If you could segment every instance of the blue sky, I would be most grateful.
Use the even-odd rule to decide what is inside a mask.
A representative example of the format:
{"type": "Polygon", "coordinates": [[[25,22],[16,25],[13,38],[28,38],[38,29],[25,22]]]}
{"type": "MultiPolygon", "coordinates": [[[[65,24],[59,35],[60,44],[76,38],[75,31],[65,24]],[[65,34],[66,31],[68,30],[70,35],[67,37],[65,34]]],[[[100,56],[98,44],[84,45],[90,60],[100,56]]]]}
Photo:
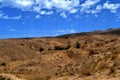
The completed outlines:
{"type": "Polygon", "coordinates": [[[105,30],[109,28],[119,28],[120,26],[120,0],[0,0],[0,37],[1,39],[6,38],[13,38],[32,37],[52,36],[54,36],[64,34],[74,33],[90,31],[99,30],[105,30]]]}

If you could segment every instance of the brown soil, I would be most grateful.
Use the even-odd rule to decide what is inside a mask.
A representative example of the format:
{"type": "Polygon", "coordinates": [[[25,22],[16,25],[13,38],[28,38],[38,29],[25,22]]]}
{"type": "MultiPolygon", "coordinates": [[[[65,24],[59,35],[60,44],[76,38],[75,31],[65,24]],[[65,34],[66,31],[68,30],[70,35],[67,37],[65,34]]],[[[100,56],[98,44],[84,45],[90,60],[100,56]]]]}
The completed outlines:
{"type": "MultiPolygon", "coordinates": [[[[22,78],[28,80],[120,80],[120,34],[119,36],[120,30],[118,29],[114,30],[104,31],[99,31],[88,33],[81,33],[66,35],[56,37],[40,38],[32,38],[14,39],[10,39],[0,40],[0,73],[9,74],[17,76],[18,78],[22,78]]],[[[14,80],[19,80],[17,79],[16,79],[14,80]]]]}

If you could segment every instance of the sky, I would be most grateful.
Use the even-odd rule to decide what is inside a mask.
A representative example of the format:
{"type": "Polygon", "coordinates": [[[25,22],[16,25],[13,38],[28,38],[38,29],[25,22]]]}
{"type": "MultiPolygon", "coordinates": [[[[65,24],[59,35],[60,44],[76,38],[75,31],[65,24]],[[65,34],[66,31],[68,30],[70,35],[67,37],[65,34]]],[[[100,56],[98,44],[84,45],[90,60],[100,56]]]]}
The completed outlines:
{"type": "Polygon", "coordinates": [[[0,39],[9,38],[14,38],[33,37],[53,36],[54,36],[66,34],[75,33],[92,31],[99,30],[105,30],[111,28],[120,28],[120,0],[0,0],[0,39]]]}

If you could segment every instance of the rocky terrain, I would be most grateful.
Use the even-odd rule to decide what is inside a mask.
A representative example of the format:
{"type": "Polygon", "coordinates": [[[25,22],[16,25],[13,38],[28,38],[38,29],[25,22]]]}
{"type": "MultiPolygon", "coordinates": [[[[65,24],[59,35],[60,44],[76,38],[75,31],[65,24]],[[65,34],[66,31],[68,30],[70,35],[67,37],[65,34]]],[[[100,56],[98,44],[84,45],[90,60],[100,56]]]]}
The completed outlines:
{"type": "Polygon", "coordinates": [[[8,39],[0,40],[0,80],[120,80],[120,29],[109,29],[111,30],[103,31],[98,31],[92,32],[80,33],[65,35],[54,37],[34,38],[30,38],[12,39],[8,39]]]}

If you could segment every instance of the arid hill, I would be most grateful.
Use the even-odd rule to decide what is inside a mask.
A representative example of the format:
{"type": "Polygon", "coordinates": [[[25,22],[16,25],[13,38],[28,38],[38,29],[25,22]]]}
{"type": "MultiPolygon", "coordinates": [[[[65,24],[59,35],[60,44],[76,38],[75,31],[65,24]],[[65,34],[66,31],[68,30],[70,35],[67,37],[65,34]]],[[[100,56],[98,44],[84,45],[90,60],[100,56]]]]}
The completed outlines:
{"type": "Polygon", "coordinates": [[[9,78],[9,80],[24,80],[22,79],[29,80],[120,80],[120,29],[109,29],[111,30],[103,31],[98,31],[90,32],[80,33],[65,35],[54,37],[34,38],[9,39],[1,40],[0,41],[0,80],[5,80],[5,78],[8,79],[4,76],[9,74],[14,75],[15,79],[9,78]],[[21,79],[16,79],[19,78],[21,79]]]}

